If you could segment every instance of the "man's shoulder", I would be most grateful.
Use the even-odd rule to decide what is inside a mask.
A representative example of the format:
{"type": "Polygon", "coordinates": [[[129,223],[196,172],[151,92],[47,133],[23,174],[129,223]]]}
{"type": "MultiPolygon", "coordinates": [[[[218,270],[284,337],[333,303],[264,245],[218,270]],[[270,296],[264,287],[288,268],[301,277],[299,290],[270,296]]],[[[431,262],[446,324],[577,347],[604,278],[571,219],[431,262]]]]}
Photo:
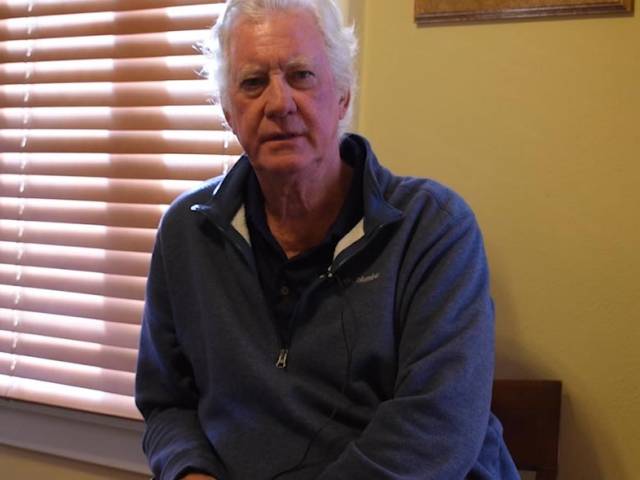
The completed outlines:
{"type": "Polygon", "coordinates": [[[451,188],[433,179],[408,176],[394,176],[389,183],[385,194],[387,201],[399,209],[406,213],[418,210],[422,215],[436,216],[452,220],[473,216],[473,211],[463,197],[451,188]]]}
{"type": "Polygon", "coordinates": [[[405,213],[421,210],[425,213],[438,214],[448,217],[457,218],[473,215],[473,212],[462,196],[449,187],[433,179],[414,176],[406,176],[398,175],[389,170],[384,164],[379,162],[369,142],[363,137],[352,134],[347,138],[352,144],[359,145],[366,159],[366,170],[370,170],[369,177],[372,181],[365,181],[365,187],[381,195],[385,201],[395,208],[405,213]]]}
{"type": "Polygon", "coordinates": [[[166,228],[170,225],[177,223],[182,223],[183,219],[193,214],[193,206],[208,203],[213,197],[216,191],[225,176],[221,175],[209,179],[182,193],[175,198],[169,206],[163,216],[161,227],[166,228]]]}

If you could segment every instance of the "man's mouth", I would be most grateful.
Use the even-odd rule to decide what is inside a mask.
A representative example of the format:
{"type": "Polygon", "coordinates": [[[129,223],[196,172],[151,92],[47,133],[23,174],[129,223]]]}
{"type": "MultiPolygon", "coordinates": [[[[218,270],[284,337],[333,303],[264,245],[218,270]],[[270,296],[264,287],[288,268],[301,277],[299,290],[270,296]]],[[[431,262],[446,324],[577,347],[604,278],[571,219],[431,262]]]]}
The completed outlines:
{"type": "Polygon", "coordinates": [[[289,140],[298,136],[300,134],[291,132],[292,133],[279,133],[267,135],[263,137],[263,141],[265,142],[272,141],[284,141],[289,140]]]}

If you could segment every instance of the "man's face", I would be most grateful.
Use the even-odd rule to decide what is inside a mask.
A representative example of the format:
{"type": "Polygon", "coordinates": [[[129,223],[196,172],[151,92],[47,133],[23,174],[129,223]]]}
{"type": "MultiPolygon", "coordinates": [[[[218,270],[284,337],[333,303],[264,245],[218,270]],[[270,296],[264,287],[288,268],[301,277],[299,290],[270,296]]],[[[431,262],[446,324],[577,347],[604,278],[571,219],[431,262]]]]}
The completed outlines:
{"type": "Polygon", "coordinates": [[[228,100],[225,110],[225,117],[242,145],[256,171],[268,171],[272,173],[302,173],[307,168],[316,166],[331,155],[337,155],[339,142],[337,131],[339,120],[344,117],[349,101],[348,93],[339,94],[330,68],[323,37],[313,16],[304,10],[295,9],[271,14],[258,24],[242,17],[236,21],[230,38],[228,100]]]}

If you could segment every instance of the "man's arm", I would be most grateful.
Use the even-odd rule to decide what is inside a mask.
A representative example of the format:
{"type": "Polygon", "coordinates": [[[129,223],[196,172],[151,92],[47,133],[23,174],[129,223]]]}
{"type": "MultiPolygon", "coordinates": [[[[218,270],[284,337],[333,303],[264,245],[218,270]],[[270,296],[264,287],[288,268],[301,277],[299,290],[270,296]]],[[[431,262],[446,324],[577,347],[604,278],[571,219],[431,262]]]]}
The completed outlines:
{"type": "Polygon", "coordinates": [[[355,478],[366,478],[370,480],[414,480],[420,478],[435,480],[464,479],[478,458],[487,430],[493,369],[494,342],[493,306],[490,298],[488,276],[481,236],[472,213],[450,223],[433,245],[425,245],[407,282],[403,287],[399,313],[403,326],[398,346],[398,374],[393,398],[380,404],[373,419],[359,438],[349,444],[337,460],[327,468],[316,480],[351,480],[355,478]]]}
{"type": "Polygon", "coordinates": [[[203,431],[197,415],[198,399],[190,363],[184,354],[177,338],[171,314],[170,297],[166,280],[160,233],[156,241],[149,275],[141,335],[136,380],[136,403],[145,419],[146,425],[143,441],[143,447],[156,480],[175,480],[192,471],[207,473],[222,480],[224,470],[203,431]]]}

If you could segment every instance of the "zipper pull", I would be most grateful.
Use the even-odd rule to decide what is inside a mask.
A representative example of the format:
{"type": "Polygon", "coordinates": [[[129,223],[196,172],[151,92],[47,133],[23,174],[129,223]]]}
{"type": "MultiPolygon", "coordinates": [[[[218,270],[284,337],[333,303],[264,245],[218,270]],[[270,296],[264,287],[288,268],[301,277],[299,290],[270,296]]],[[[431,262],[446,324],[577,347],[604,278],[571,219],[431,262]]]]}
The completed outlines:
{"type": "Polygon", "coordinates": [[[288,349],[284,348],[280,349],[276,363],[276,367],[280,369],[285,369],[287,365],[288,353],[288,349]]]}

